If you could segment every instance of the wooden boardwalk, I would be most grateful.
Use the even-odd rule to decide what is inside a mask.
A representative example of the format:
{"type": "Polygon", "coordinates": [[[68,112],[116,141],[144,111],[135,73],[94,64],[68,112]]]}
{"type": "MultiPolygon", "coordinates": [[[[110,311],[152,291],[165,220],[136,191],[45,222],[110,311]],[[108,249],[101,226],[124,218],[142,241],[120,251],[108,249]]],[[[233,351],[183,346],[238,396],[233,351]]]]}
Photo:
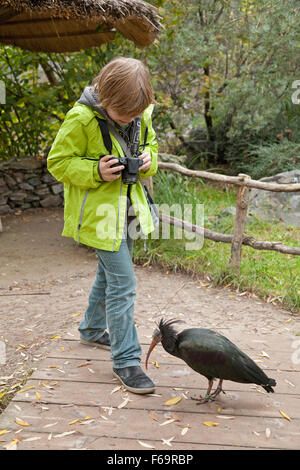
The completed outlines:
{"type": "MultiPolygon", "coordinates": [[[[155,394],[142,396],[126,392],[112,376],[110,352],[79,344],[77,329],[71,334],[57,340],[50,354],[44,359],[23,388],[15,396],[0,418],[0,449],[4,446],[38,450],[49,449],[145,450],[151,448],[167,451],[217,449],[300,449],[300,365],[293,358],[295,338],[282,335],[234,337],[234,331],[226,335],[252,357],[277,383],[274,394],[267,394],[262,388],[253,385],[224,382],[225,392],[215,402],[199,405],[188,397],[206,393],[207,382],[205,378],[194,372],[183,362],[170,356],[159,346],[152,352],[149,374],[156,384],[155,394]],[[168,406],[164,403],[173,396],[180,396],[181,400],[176,405],[168,406]],[[160,367],[155,367],[155,359],[160,367]]],[[[152,331],[139,328],[139,336],[143,349],[143,362],[149,345],[152,331]]]]}

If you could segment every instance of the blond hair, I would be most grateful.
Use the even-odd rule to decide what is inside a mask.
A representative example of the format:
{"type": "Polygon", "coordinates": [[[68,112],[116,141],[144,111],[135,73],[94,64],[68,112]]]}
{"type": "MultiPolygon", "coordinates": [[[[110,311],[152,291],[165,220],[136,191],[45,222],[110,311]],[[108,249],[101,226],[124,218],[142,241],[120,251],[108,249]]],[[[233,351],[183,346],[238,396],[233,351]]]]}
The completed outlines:
{"type": "Polygon", "coordinates": [[[101,69],[97,77],[93,80],[92,84],[95,90],[98,94],[99,100],[103,108],[109,107],[120,114],[124,114],[130,116],[138,116],[152,103],[156,103],[154,96],[154,92],[151,84],[148,70],[142,62],[133,58],[118,57],[114,59],[101,69]]]}

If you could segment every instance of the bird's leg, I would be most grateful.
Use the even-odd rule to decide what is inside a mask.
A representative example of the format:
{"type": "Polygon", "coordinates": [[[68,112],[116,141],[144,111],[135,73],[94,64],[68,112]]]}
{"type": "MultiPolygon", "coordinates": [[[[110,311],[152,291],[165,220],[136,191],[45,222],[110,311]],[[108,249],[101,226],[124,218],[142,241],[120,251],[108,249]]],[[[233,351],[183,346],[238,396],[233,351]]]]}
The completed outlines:
{"type": "Polygon", "coordinates": [[[207,391],[204,397],[200,396],[200,398],[198,398],[190,397],[194,400],[198,401],[197,405],[209,402],[211,398],[211,397],[210,393],[213,385],[213,379],[211,379],[210,381],[209,379],[208,387],[207,391]]]}
{"type": "Polygon", "coordinates": [[[220,379],[218,385],[216,389],[210,396],[212,398],[214,398],[217,397],[222,391],[225,395],[225,391],[222,389],[222,385],[223,379],[220,379]]]}

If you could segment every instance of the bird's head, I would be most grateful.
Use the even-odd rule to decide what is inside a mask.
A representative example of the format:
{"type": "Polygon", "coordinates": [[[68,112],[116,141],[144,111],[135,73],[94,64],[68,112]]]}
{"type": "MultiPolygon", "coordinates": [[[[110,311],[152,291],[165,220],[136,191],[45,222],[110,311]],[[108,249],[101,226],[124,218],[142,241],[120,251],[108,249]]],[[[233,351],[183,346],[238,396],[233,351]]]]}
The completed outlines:
{"type": "Polygon", "coordinates": [[[152,351],[157,344],[162,341],[167,337],[176,337],[177,335],[176,331],[174,329],[171,325],[175,323],[182,322],[179,320],[168,320],[166,321],[162,318],[158,324],[152,336],[152,341],[149,348],[146,358],[146,362],[145,364],[146,370],[148,367],[148,360],[152,351]]]}

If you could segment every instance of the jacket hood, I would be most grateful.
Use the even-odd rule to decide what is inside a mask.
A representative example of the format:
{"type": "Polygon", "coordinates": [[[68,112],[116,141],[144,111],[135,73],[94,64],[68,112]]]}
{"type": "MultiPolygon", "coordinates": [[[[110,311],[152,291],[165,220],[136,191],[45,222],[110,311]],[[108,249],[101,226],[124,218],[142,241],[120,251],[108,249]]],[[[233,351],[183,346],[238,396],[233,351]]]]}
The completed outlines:
{"type": "Polygon", "coordinates": [[[85,86],[83,93],[82,93],[80,98],[77,102],[88,106],[92,109],[100,113],[102,112],[103,108],[102,109],[99,101],[98,96],[93,87],[94,86],[87,86],[86,88],[85,86]]]}

